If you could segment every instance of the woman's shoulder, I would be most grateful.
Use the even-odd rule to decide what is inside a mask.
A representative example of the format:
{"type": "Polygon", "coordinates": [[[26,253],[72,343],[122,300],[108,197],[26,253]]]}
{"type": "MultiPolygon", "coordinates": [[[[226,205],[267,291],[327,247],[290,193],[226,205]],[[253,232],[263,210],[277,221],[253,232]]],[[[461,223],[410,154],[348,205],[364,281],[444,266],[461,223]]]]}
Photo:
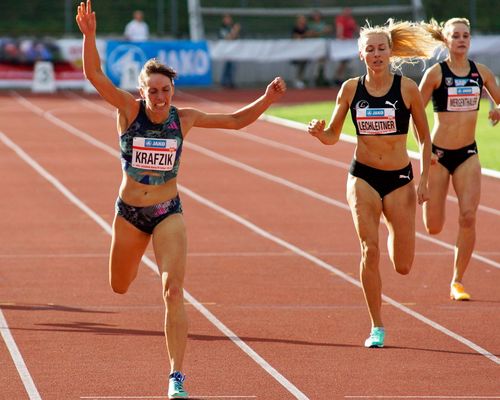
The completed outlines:
{"type": "Polygon", "coordinates": [[[470,61],[474,64],[481,75],[482,76],[492,73],[490,69],[485,65],[481,63],[475,62],[471,60],[470,61]]]}
{"type": "Polygon", "coordinates": [[[347,80],[343,83],[339,91],[338,96],[338,100],[342,99],[346,99],[347,102],[350,103],[356,92],[358,84],[360,77],[355,77],[347,80]]]}
{"type": "Polygon", "coordinates": [[[356,77],[350,78],[343,83],[341,89],[344,90],[351,91],[355,91],[359,82],[361,79],[361,77],[360,76],[356,77]]]}
{"type": "Polygon", "coordinates": [[[437,63],[432,66],[428,68],[425,72],[421,81],[425,84],[431,84],[434,86],[440,83],[443,75],[442,70],[440,63],[437,63]]]}
{"type": "Polygon", "coordinates": [[[418,88],[417,84],[413,79],[406,76],[401,76],[401,87],[404,89],[418,88]]]}

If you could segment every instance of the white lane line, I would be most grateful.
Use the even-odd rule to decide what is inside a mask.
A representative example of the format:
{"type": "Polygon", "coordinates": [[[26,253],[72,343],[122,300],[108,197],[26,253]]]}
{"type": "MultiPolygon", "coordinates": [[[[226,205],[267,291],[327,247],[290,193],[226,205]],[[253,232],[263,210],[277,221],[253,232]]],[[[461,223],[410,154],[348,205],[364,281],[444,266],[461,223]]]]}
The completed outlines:
{"type": "MultiPolygon", "coordinates": [[[[262,236],[278,244],[311,261],[321,267],[337,275],[361,289],[360,283],[347,274],[316,257],[283,240],[278,238],[248,221],[231,212],[200,196],[180,185],[178,185],[180,191],[185,193],[199,202],[221,213],[252,230],[262,236]]],[[[500,364],[500,359],[481,347],[420,314],[419,314],[383,294],[382,299],[404,312],[432,327],[453,338],[481,354],[490,359],[495,363],[500,364]]],[[[79,137],[85,140],[89,135],[79,130],[79,137]]],[[[101,144],[110,148],[109,153],[113,151],[118,158],[120,153],[103,143],[101,144]]]]}
{"type": "MultiPolygon", "coordinates": [[[[304,400],[308,400],[308,397],[289,381],[248,345],[197,300],[186,290],[184,293],[186,299],[215,326],[223,333],[237,346],[267,372],[289,392],[297,399],[304,400]]],[[[110,235],[112,231],[111,226],[95,212],[91,209],[76,196],[57,179],[46,170],[2,132],[0,132],[0,140],[38,173],[54,186],[58,190],[72,203],[85,213],[110,235]]],[[[159,274],[156,264],[148,256],[143,256],[142,260],[150,269],[159,274]]]]}
{"type": "MultiPolygon", "coordinates": [[[[295,257],[296,255],[290,252],[285,251],[279,252],[266,251],[262,252],[236,252],[188,252],[188,257],[214,257],[218,258],[223,257],[236,257],[240,258],[249,257],[295,257]]],[[[73,258],[77,259],[86,258],[108,258],[110,253],[101,253],[97,254],[89,253],[59,254],[0,254],[0,259],[36,259],[45,258],[56,259],[73,258]]],[[[359,256],[359,251],[346,252],[344,251],[310,251],[310,253],[319,256],[345,256],[349,257],[354,256],[359,256]]],[[[414,255],[421,256],[429,256],[436,257],[440,256],[447,257],[451,254],[447,251],[416,251],[414,255]]],[[[484,252],[494,256],[500,256],[500,252],[484,252]]],[[[384,256],[388,255],[388,251],[380,251],[380,254],[384,256]]]]}
{"type": "MultiPolygon", "coordinates": [[[[96,400],[100,400],[121,399],[135,399],[139,400],[146,399],[167,399],[169,396],[81,396],[80,399],[96,400]]],[[[215,396],[201,395],[190,395],[190,398],[195,399],[254,399],[258,397],[253,395],[248,396],[244,396],[219,395],[215,396]]]]}
{"type": "Polygon", "coordinates": [[[465,396],[441,395],[388,395],[369,395],[351,396],[347,395],[343,398],[354,399],[464,399],[468,400],[479,399],[500,399],[500,396],[481,396],[469,395],[465,396]]]}
{"type": "Polygon", "coordinates": [[[6,320],[0,306],[0,332],[20,377],[30,400],[41,400],[40,395],[31,376],[22,356],[12,335],[6,320]]]}

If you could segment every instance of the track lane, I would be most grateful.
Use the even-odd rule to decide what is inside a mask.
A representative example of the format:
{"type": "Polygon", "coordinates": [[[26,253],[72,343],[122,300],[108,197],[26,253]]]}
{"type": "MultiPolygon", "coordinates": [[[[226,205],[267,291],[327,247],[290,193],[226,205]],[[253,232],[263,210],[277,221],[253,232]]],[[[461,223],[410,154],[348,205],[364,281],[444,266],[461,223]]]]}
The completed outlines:
{"type": "MultiPolygon", "coordinates": [[[[362,316],[361,319],[366,319],[365,315],[364,317],[365,312],[362,303],[361,306],[357,306],[359,307],[359,312],[362,316]]],[[[206,165],[209,164],[214,161],[206,160],[201,163],[206,165]]],[[[226,185],[227,187],[227,182],[231,182],[230,178],[225,180],[221,179],[226,185]]],[[[222,198],[223,196],[220,198],[225,201],[230,201],[229,196],[230,195],[226,195],[227,199],[222,198]]],[[[258,217],[260,218],[263,218],[265,217],[265,212],[262,212],[262,217],[261,217],[259,213],[258,217]]],[[[253,182],[254,181],[250,182],[250,185],[254,185],[259,183],[257,181],[253,182]]],[[[350,317],[346,315],[341,318],[341,320],[346,320],[344,319],[348,318],[350,317]]],[[[357,334],[363,336],[364,330],[362,330],[362,331],[357,334]]],[[[225,176],[223,175],[216,174],[218,178],[219,176],[222,178],[225,176]]],[[[243,190],[244,186],[248,186],[248,182],[247,181],[247,185],[242,185],[241,190],[243,190]]],[[[216,189],[220,189],[222,188],[215,187],[213,190],[216,191],[218,190],[216,189]]],[[[240,187],[236,187],[234,188],[238,191],[240,191],[240,187]]],[[[359,298],[360,293],[358,291],[357,294],[359,298]]],[[[262,197],[262,199],[266,200],[266,197],[262,197]]],[[[356,252],[357,250],[357,245],[356,245],[352,247],[356,247],[356,252]]],[[[185,169],[187,163],[187,161],[184,166],[185,169]]],[[[353,256],[356,258],[357,258],[357,254],[353,256]]],[[[192,134],[191,139],[195,136],[193,135],[192,134]]],[[[302,227],[298,230],[302,231],[302,227]]],[[[210,193],[212,193],[212,190],[211,188],[210,193]]],[[[242,200],[245,201],[244,197],[242,200]]],[[[235,173],[235,171],[231,171],[234,173],[235,173]]],[[[216,240],[215,243],[218,243],[216,240]]],[[[359,332],[359,328],[358,326],[358,330],[359,332]]],[[[286,335],[286,331],[284,334],[286,335]]],[[[271,190],[270,187],[269,190],[271,190]]],[[[356,342],[359,343],[359,341],[356,342]]],[[[287,196],[288,198],[288,193],[287,196]]],[[[303,275],[298,275],[301,276],[303,275]]],[[[349,329],[348,331],[350,332],[349,329]]],[[[313,234],[312,236],[314,236],[313,234]]],[[[355,253],[354,251],[353,253],[355,253]]],[[[250,320],[252,320],[251,318],[250,320]]],[[[288,320],[287,318],[286,320],[288,320]]],[[[234,181],[234,178],[233,179],[234,181]]],[[[326,247],[326,244],[325,245],[326,247]]],[[[320,319],[321,321],[321,318],[320,319]]],[[[285,358],[286,360],[286,357],[285,358]]],[[[320,358],[321,360],[321,357],[320,358]]]]}

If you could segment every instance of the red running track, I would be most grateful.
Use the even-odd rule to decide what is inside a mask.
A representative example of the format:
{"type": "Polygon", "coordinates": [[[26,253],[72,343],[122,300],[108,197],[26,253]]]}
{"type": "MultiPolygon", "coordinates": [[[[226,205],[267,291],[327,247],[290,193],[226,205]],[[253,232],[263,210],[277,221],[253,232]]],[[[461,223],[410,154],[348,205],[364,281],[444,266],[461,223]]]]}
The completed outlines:
{"type": "MultiPolygon", "coordinates": [[[[362,345],[371,325],[358,282],[359,247],[345,200],[346,165],[353,155],[353,144],[342,142],[333,147],[323,146],[302,131],[259,120],[240,132],[194,129],[187,138],[179,180],[189,238],[188,267],[186,285],[190,330],[185,364],[186,386],[194,399],[485,399],[500,398],[500,312],[499,271],[500,180],[483,177],[482,205],[478,214],[478,242],[465,281],[475,300],[467,303],[451,302],[448,297],[458,207],[451,194],[445,231],[433,238],[424,233],[419,209],[415,265],[409,276],[400,276],[393,271],[384,248],[381,259],[387,339],[385,349],[365,349],[362,345]]],[[[167,360],[162,329],[163,311],[160,282],[154,268],[152,250],[127,296],[113,294],[107,283],[107,258],[109,234],[121,172],[113,111],[97,97],[70,92],[49,96],[10,92],[0,94],[0,168],[2,181],[0,247],[0,399],[166,399],[167,360]]],[[[193,106],[207,110],[230,110],[261,94],[253,91],[209,92],[177,93],[176,106],[193,106]]],[[[283,101],[305,100],[310,91],[290,91],[283,101]]],[[[328,91],[312,93],[318,99],[335,97],[328,91]]]]}

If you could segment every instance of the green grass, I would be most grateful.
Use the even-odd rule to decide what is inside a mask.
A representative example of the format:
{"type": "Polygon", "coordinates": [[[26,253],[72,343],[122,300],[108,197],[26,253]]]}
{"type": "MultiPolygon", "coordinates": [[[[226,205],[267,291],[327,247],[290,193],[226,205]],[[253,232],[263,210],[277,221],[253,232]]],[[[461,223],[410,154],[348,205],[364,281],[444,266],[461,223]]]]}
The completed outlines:
{"type": "MultiPolygon", "coordinates": [[[[500,131],[500,123],[493,127],[491,126],[488,119],[489,103],[487,100],[483,99],[480,107],[476,132],[476,140],[478,145],[481,163],[482,167],[495,170],[500,171],[500,131]]],[[[282,107],[273,107],[268,110],[267,114],[303,123],[307,123],[312,119],[324,119],[329,122],[334,106],[335,102],[319,102],[282,107]]],[[[349,112],[344,123],[342,132],[355,136],[355,130],[349,112]]],[[[417,151],[418,147],[412,134],[408,134],[408,149],[417,151]]],[[[426,109],[427,117],[432,130],[433,116],[432,105],[430,103],[426,109]]]]}

